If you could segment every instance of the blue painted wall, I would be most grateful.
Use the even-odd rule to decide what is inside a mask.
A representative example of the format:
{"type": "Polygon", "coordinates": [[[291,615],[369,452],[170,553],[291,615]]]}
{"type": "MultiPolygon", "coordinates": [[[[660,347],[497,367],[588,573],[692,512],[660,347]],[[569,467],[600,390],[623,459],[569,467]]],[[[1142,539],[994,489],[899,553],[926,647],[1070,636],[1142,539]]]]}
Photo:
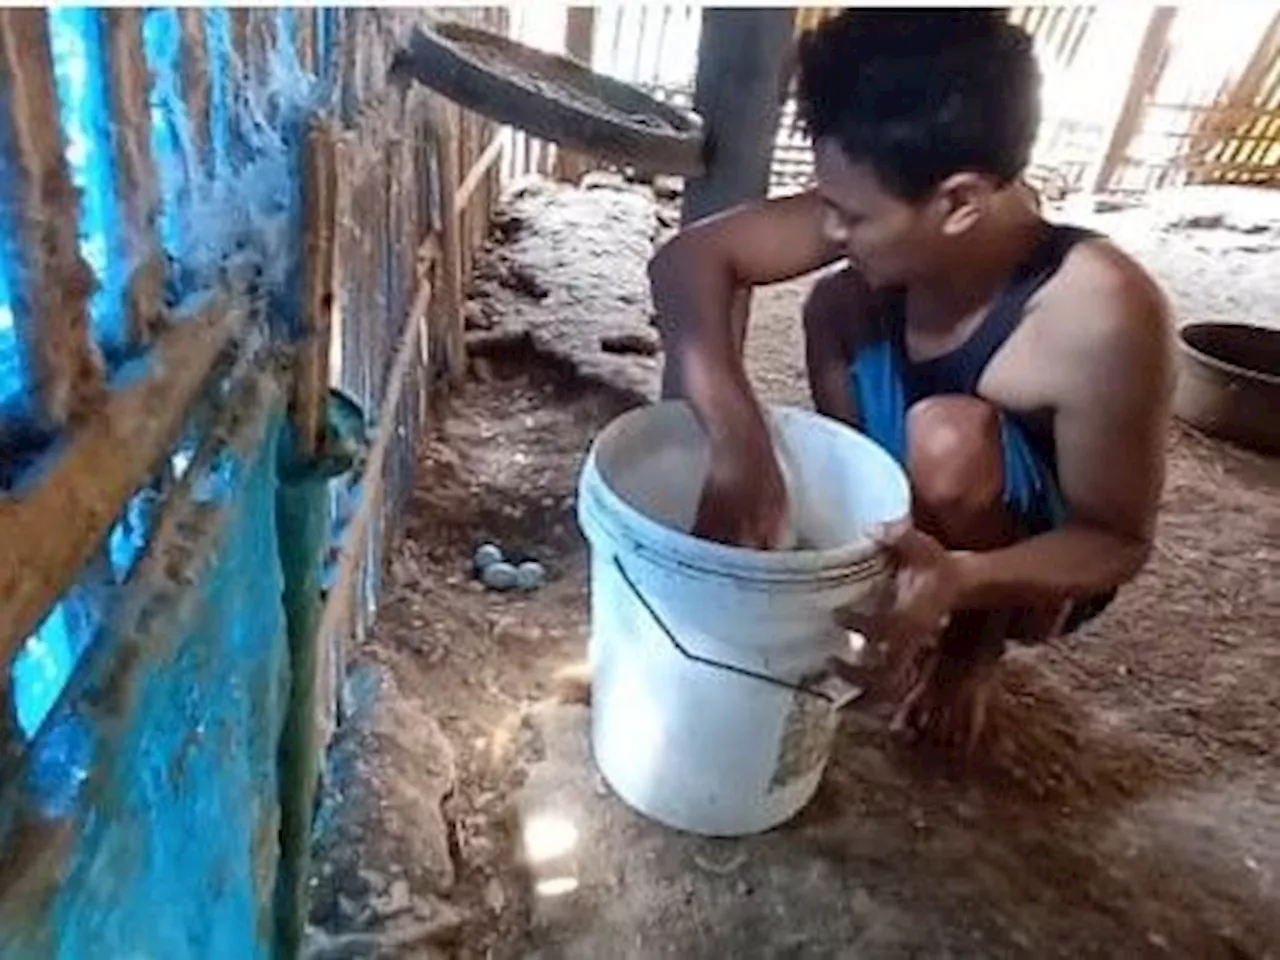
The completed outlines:
{"type": "Polygon", "coordinates": [[[28,830],[42,836],[40,864],[9,865],[1,872],[0,955],[6,958],[125,958],[249,960],[271,956],[271,903],[278,838],[276,751],[286,703],[288,674],[282,576],[275,530],[276,445],[282,419],[279,393],[245,452],[229,453],[221,465],[226,480],[192,509],[211,518],[209,540],[173,591],[177,604],[156,603],[154,616],[131,617],[101,637],[69,692],[32,741],[21,778],[8,784],[0,809],[6,847],[28,830]]]}
{"type": "MultiPolygon", "coordinates": [[[[156,8],[147,13],[144,25],[145,53],[154,78],[151,98],[153,151],[162,185],[161,239],[175,262],[176,296],[213,282],[212,267],[233,249],[253,248],[266,266],[267,293],[281,317],[292,313],[300,243],[297,234],[300,194],[297,171],[301,123],[322,94],[320,83],[301,69],[293,44],[292,11],[276,11],[277,44],[267,85],[248,86],[230,45],[230,17],[225,8],[204,11],[212,77],[210,149],[204,157],[195,152],[181,94],[178,18],[174,8],[156,8]],[[238,130],[243,149],[237,163],[229,147],[238,130]],[[270,101],[277,106],[269,124],[260,105],[270,101]]],[[[128,268],[119,231],[108,113],[103,95],[102,11],[91,8],[53,8],[49,14],[50,37],[68,165],[80,193],[81,251],[100,284],[91,306],[95,339],[108,350],[122,342],[124,291],[128,268]]],[[[56,698],[85,646],[85,630],[93,615],[70,597],[66,608],[55,609],[16,660],[13,675],[21,725],[33,733],[56,698]]],[[[17,402],[27,388],[16,347],[6,279],[11,267],[0,258],[0,406],[17,402]]],[[[114,575],[123,580],[145,543],[153,498],[145,494],[127,508],[108,544],[114,575]]],[[[176,450],[175,467],[185,457],[176,450]]]]}
{"type": "MultiPolygon", "coordinates": [[[[109,540],[109,558],[55,608],[14,660],[12,679],[18,722],[28,741],[23,756],[7,758],[0,774],[0,958],[220,958],[248,960],[268,954],[277,834],[276,752],[288,677],[275,520],[275,447],[281,419],[278,399],[255,447],[221,463],[217,478],[202,478],[210,509],[220,514],[215,550],[191,561],[200,572],[184,593],[182,616],[170,620],[162,650],[104,628],[102,586],[123,583],[145,548],[154,520],[155,495],[143,492],[129,505],[109,540]]],[[[324,94],[324,85],[301,70],[293,44],[292,12],[278,10],[271,69],[253,82],[231,52],[229,13],[217,7],[204,11],[212,76],[212,127],[206,153],[196,152],[182,100],[178,19],[173,8],[158,8],[145,16],[144,43],[154,80],[151,98],[154,153],[162,185],[161,241],[172,260],[171,292],[175,299],[209,284],[232,249],[258,257],[273,316],[291,319],[300,256],[298,171],[303,120],[324,94]]],[[[125,276],[103,74],[103,14],[94,8],[55,8],[48,16],[68,165],[81,195],[80,248],[100,284],[91,305],[93,335],[109,354],[122,341],[125,276]]],[[[27,382],[17,357],[7,280],[13,269],[0,258],[0,411],[20,405],[27,382]]],[[[172,455],[177,473],[187,466],[194,437],[172,455]]]]}

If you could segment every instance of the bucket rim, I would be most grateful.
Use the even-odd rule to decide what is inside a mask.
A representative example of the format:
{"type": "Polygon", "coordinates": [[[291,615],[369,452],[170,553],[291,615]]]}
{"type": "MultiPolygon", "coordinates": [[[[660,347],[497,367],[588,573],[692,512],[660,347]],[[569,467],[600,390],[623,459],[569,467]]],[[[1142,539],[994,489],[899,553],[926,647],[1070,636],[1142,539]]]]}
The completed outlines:
{"type": "MultiPolygon", "coordinates": [[[[614,419],[593,440],[579,486],[579,519],[584,528],[590,524],[585,514],[591,498],[596,500],[595,508],[613,516],[614,536],[621,533],[651,561],[666,560],[688,572],[742,582],[814,584],[825,581],[833,585],[872,578],[889,567],[884,550],[871,539],[860,540],[835,548],[764,551],[702,539],[654,520],[628,502],[609,485],[599,467],[599,455],[603,447],[628,423],[663,406],[690,406],[684,401],[664,401],[635,408],[614,419]]],[[[822,428],[842,433],[874,458],[892,467],[889,472],[898,479],[905,508],[900,520],[910,515],[910,487],[904,470],[879,444],[847,425],[800,407],[785,405],[766,405],[766,414],[772,418],[796,417],[818,421],[822,428]]]]}

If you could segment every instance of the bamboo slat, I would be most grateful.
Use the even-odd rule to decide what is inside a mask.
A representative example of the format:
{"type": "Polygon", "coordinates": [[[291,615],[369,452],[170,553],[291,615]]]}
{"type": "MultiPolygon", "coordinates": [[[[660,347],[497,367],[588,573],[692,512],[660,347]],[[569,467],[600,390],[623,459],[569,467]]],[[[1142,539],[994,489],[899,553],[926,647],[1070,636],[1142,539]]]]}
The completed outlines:
{"type": "Polygon", "coordinates": [[[503,148],[503,138],[500,132],[496,132],[492,137],[491,141],[460,183],[456,193],[455,206],[460,210],[469,207],[477,189],[488,176],[490,171],[500,156],[503,148]]]}
{"type": "Polygon", "coordinates": [[[315,457],[322,441],[324,409],[330,383],[329,364],[331,329],[334,300],[334,276],[336,233],[337,169],[337,132],[330,120],[322,118],[314,122],[308,132],[304,152],[303,197],[305,249],[304,258],[304,320],[306,327],[299,349],[292,408],[296,440],[302,458],[315,457]]]}
{"type": "Polygon", "coordinates": [[[126,292],[130,341],[136,346],[146,346],[164,323],[163,298],[166,267],[157,232],[160,203],[159,177],[152,158],[149,94],[150,78],[143,45],[143,11],[137,8],[113,8],[104,11],[108,70],[107,84],[112,112],[117,179],[117,194],[121,201],[123,218],[120,240],[123,255],[133,267],[126,292]]]}
{"type": "Polygon", "coordinates": [[[101,400],[103,389],[103,362],[90,334],[89,299],[96,283],[92,270],[80,255],[78,231],[78,197],[65,161],[46,13],[43,9],[0,9],[0,90],[0,162],[6,171],[0,178],[0,224],[11,262],[16,266],[10,295],[24,366],[32,386],[35,418],[39,429],[55,430],[82,417],[101,400]]]}

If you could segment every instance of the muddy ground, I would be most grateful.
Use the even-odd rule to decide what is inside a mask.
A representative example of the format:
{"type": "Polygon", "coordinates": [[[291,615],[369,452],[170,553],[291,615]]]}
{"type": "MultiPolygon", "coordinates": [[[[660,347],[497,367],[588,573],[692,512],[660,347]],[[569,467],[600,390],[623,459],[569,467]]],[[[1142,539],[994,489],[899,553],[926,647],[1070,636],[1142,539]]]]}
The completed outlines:
{"type": "MultiPolygon", "coordinates": [[[[1001,747],[968,771],[940,771],[890,740],[868,716],[848,716],[820,796],[796,822],[763,838],[711,842],[650,825],[613,798],[589,763],[586,708],[549,703],[555,671],[583,655],[587,630],[586,553],[573,516],[573,489],[589,439],[618,412],[653,395],[659,363],[649,322],[643,260],[672,213],[646,191],[605,187],[587,192],[536,188],[513,200],[499,226],[501,241],[481,268],[469,316],[477,359],[469,380],[424,444],[421,475],[390,569],[378,626],[351,669],[351,700],[359,706],[333,750],[320,826],[314,886],[312,957],[1261,957],[1280,956],[1280,548],[1280,464],[1175,428],[1159,544],[1149,568],[1095,624],[1066,643],[1013,656],[1005,669],[1001,747]],[[550,569],[549,584],[530,596],[492,595],[470,579],[471,550],[486,538],[538,558],[550,569]],[[580,841],[565,865],[577,887],[556,897],[520,856],[523,827],[549,812],[575,823],[580,841]]],[[[1211,194],[1180,198],[1183,207],[1093,215],[1145,260],[1169,290],[1180,319],[1272,318],[1280,217],[1217,211],[1211,194]]],[[[748,358],[759,389],[770,399],[805,403],[797,317],[806,283],[763,291],[756,300],[748,358]]]]}

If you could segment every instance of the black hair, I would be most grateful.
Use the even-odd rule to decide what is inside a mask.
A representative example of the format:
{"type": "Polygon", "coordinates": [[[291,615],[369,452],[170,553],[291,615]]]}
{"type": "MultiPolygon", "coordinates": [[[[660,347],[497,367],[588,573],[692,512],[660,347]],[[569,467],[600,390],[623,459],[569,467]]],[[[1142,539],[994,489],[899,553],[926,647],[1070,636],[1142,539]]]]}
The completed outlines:
{"type": "Polygon", "coordinates": [[[924,9],[849,9],[799,38],[799,98],[800,113],[812,139],[832,138],[851,161],[868,164],[886,188],[907,200],[922,199],[949,175],[966,170],[993,176],[1002,186],[1016,179],[1026,167],[1040,121],[1040,75],[1029,34],[1009,21],[1004,10],[924,9]]]}

